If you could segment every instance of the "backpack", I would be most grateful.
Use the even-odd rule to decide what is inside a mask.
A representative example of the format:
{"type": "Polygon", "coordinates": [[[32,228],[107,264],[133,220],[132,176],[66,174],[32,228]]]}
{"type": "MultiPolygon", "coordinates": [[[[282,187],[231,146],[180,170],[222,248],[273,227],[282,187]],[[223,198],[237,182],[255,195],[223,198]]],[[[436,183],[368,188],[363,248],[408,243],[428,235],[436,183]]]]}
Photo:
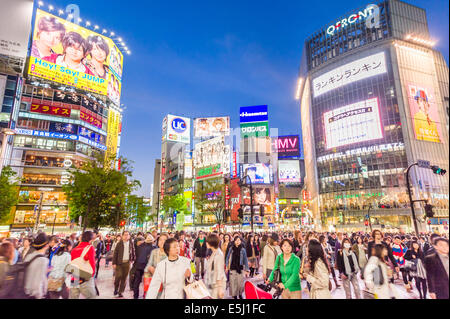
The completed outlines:
{"type": "Polygon", "coordinates": [[[28,295],[25,291],[25,280],[27,267],[36,259],[40,257],[46,257],[42,254],[38,254],[29,261],[25,262],[19,262],[14,265],[10,266],[10,267],[5,277],[0,290],[0,299],[32,299],[35,297],[28,295]]]}

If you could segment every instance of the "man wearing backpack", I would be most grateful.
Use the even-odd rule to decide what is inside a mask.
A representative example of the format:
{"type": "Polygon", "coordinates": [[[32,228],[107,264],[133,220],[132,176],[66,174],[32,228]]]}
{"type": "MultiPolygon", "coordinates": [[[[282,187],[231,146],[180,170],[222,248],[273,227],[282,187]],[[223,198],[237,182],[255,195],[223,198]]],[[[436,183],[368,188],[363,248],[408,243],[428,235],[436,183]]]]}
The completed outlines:
{"type": "Polygon", "coordinates": [[[31,245],[35,250],[25,256],[24,263],[31,262],[26,267],[25,274],[24,291],[30,298],[41,299],[45,297],[47,293],[47,274],[49,259],[45,257],[49,244],[48,236],[44,233],[39,233],[31,245]]]}
{"type": "Polygon", "coordinates": [[[92,245],[94,238],[94,233],[91,231],[85,231],[81,237],[81,241],[76,248],[73,248],[71,252],[71,257],[72,261],[80,257],[86,248],[87,252],[84,256],[84,260],[89,262],[92,269],[92,277],[88,280],[80,278],[72,278],[71,286],[70,288],[69,299],[79,299],[80,292],[86,299],[96,299],[96,292],[94,279],[95,271],[95,251],[92,245]]]}

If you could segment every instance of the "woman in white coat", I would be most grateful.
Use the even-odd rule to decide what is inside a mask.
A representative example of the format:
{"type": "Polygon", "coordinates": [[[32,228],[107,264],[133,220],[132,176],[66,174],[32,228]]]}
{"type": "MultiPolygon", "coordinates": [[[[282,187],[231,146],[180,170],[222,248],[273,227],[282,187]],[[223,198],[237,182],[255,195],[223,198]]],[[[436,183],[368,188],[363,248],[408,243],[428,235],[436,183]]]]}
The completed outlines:
{"type": "Polygon", "coordinates": [[[307,260],[304,266],[300,271],[302,277],[306,279],[311,285],[310,292],[310,299],[331,299],[332,297],[329,289],[330,277],[328,266],[322,246],[319,241],[315,239],[311,239],[308,244],[307,260]]]}
{"type": "Polygon", "coordinates": [[[376,299],[390,299],[390,291],[388,273],[388,268],[386,264],[385,259],[388,254],[388,250],[384,245],[380,244],[376,244],[374,247],[374,253],[369,259],[365,267],[364,272],[364,278],[365,284],[369,292],[373,294],[376,299]]]}
{"type": "Polygon", "coordinates": [[[179,256],[180,249],[178,241],[174,238],[168,238],[164,244],[164,251],[168,257],[159,262],[156,267],[146,298],[147,299],[157,299],[158,293],[162,285],[161,299],[184,299],[184,292],[185,280],[187,279],[191,282],[192,276],[190,268],[190,261],[187,257],[179,256]]]}

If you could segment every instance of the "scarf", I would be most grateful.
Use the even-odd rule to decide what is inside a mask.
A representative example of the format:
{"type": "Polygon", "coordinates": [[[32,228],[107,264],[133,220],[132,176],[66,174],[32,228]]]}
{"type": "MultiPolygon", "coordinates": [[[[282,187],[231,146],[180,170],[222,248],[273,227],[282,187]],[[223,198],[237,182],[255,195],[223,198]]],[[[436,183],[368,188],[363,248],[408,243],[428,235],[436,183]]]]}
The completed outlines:
{"type": "Polygon", "coordinates": [[[240,264],[240,252],[242,247],[241,245],[237,247],[233,244],[232,248],[231,249],[231,261],[230,270],[235,270],[239,274],[241,273],[242,267],[240,264]]]}
{"type": "Polygon", "coordinates": [[[349,276],[353,274],[356,274],[359,270],[358,262],[357,262],[355,254],[351,251],[349,252],[351,253],[347,253],[346,250],[343,250],[343,257],[344,261],[345,271],[348,277],[349,276]],[[350,263],[348,259],[348,257],[351,257],[352,258],[354,271],[352,272],[350,263]]]}

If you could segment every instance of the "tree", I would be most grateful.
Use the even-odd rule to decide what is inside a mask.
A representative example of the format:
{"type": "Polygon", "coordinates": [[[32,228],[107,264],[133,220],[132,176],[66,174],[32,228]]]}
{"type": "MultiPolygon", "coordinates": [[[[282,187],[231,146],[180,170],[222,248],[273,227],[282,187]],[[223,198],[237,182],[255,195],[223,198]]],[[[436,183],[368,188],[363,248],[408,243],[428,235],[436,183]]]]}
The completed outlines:
{"type": "Polygon", "coordinates": [[[170,217],[173,212],[176,211],[184,214],[187,210],[187,206],[185,197],[181,194],[177,194],[175,195],[166,195],[163,197],[163,201],[161,203],[161,207],[165,213],[164,216],[165,218],[170,217]]]}
{"type": "Polygon", "coordinates": [[[12,207],[16,205],[18,200],[18,180],[16,176],[17,174],[12,170],[10,166],[5,166],[2,170],[0,176],[0,224],[8,222],[11,218],[11,211],[12,207]]]}
{"type": "Polygon", "coordinates": [[[143,225],[148,219],[148,218],[150,211],[150,206],[145,206],[143,197],[139,197],[135,195],[131,195],[127,197],[125,209],[126,211],[126,215],[130,216],[130,222],[134,222],[138,225],[143,225]]]}
{"type": "Polygon", "coordinates": [[[81,216],[83,219],[83,231],[88,227],[92,228],[107,227],[117,227],[119,220],[128,219],[127,212],[124,208],[125,198],[134,190],[141,186],[140,182],[132,179],[132,168],[128,160],[121,157],[121,169],[117,170],[113,168],[113,158],[106,159],[100,154],[95,154],[93,160],[89,161],[80,168],[72,167],[69,184],[63,186],[63,190],[66,194],[68,199],[71,219],[77,219],[81,216]]]}
{"type": "Polygon", "coordinates": [[[207,180],[201,184],[200,183],[195,192],[195,205],[201,216],[205,215],[210,214],[214,215],[219,226],[219,230],[222,224],[226,221],[225,210],[225,184],[212,180],[207,180]]]}

